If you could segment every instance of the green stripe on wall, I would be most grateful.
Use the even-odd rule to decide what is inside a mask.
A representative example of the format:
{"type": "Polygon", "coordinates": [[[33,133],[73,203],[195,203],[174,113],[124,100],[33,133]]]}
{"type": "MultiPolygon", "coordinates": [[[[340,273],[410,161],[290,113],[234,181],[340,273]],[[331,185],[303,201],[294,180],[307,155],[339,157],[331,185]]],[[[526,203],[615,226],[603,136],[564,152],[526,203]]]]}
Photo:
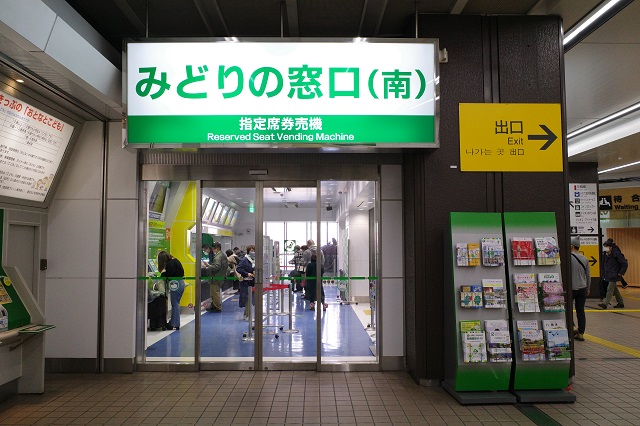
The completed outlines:
{"type": "Polygon", "coordinates": [[[128,144],[170,143],[219,144],[255,143],[270,144],[319,144],[404,143],[435,143],[434,116],[372,116],[368,115],[338,116],[303,116],[307,118],[320,118],[322,122],[322,130],[291,130],[287,131],[277,130],[240,130],[240,118],[276,118],[291,117],[295,120],[296,116],[249,116],[232,115],[228,116],[128,116],[128,144]],[[211,135],[230,135],[230,140],[213,140],[211,135]],[[299,136],[302,140],[284,140],[281,135],[299,136]],[[337,136],[333,138],[318,140],[318,134],[337,136]],[[269,139],[257,139],[256,134],[269,139]],[[353,141],[349,138],[341,135],[353,135],[353,141]]]}

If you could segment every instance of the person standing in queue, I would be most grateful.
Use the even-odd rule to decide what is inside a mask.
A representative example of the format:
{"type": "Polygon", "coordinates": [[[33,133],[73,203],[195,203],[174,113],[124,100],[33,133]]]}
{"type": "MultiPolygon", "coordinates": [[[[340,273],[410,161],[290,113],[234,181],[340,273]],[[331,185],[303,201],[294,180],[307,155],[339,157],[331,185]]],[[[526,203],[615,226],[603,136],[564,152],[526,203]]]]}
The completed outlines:
{"type": "Polygon", "coordinates": [[[184,292],[185,285],[184,280],[184,270],[180,261],[165,251],[160,251],[157,256],[158,268],[161,273],[161,277],[164,277],[167,283],[167,287],[171,304],[171,317],[166,326],[167,330],[177,329],[178,331],[180,327],[180,300],[184,292]]]}
{"type": "Polygon", "coordinates": [[[323,310],[326,312],[328,305],[325,301],[325,294],[322,282],[322,275],[324,272],[324,266],[320,262],[320,272],[317,268],[317,254],[313,253],[310,260],[306,268],[306,277],[305,298],[310,302],[309,309],[311,310],[315,310],[316,298],[316,288],[318,280],[320,281],[321,293],[321,301],[323,305],[323,310]]]}
{"type": "Polygon", "coordinates": [[[213,258],[210,264],[206,268],[210,271],[211,283],[210,281],[211,300],[211,306],[209,310],[211,312],[222,312],[221,297],[221,286],[227,275],[228,265],[227,256],[221,250],[221,242],[213,242],[212,245],[213,258]]]}
{"type": "Polygon", "coordinates": [[[572,290],[576,313],[578,326],[574,331],[574,339],[580,341],[585,341],[584,336],[586,325],[585,305],[587,296],[589,295],[589,290],[591,278],[588,260],[585,256],[578,251],[580,247],[580,239],[578,235],[571,237],[571,259],[572,281],[572,290]]]}
{"type": "Polygon", "coordinates": [[[245,308],[244,314],[244,318],[247,319],[249,315],[249,311],[253,303],[253,294],[250,300],[248,294],[249,288],[254,286],[255,282],[254,278],[255,264],[255,246],[250,244],[247,248],[247,253],[241,260],[236,269],[236,270],[242,277],[239,287],[240,296],[239,299],[239,306],[245,308]]]}

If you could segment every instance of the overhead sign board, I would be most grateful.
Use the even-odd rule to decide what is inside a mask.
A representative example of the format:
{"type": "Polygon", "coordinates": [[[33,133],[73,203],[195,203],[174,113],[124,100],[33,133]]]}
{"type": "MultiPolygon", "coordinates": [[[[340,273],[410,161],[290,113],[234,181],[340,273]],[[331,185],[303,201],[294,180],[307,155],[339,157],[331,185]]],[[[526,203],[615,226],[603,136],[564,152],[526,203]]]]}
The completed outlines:
{"type": "Polygon", "coordinates": [[[395,147],[438,147],[436,117],[438,99],[437,42],[419,39],[409,42],[377,40],[371,43],[335,42],[193,42],[171,43],[150,42],[128,43],[126,47],[127,141],[128,145],[169,144],[200,144],[220,146],[256,145],[261,146],[308,146],[329,145],[352,146],[361,144],[395,147]]]}
{"type": "Polygon", "coordinates": [[[44,202],[54,179],[74,130],[73,126],[48,113],[0,90],[0,196],[8,197],[39,202],[44,202]]]}
{"type": "Polygon", "coordinates": [[[599,227],[598,217],[598,201],[597,184],[571,183],[569,187],[570,220],[571,234],[582,234],[597,235],[599,227]]]}
{"type": "Polygon", "coordinates": [[[560,104],[509,104],[487,103],[475,104],[463,103],[459,105],[460,137],[460,167],[462,171],[531,172],[559,172],[563,170],[562,128],[560,104]]]}
{"type": "Polygon", "coordinates": [[[624,187],[626,188],[601,189],[599,192],[599,200],[600,210],[640,210],[640,187],[624,187]]]}

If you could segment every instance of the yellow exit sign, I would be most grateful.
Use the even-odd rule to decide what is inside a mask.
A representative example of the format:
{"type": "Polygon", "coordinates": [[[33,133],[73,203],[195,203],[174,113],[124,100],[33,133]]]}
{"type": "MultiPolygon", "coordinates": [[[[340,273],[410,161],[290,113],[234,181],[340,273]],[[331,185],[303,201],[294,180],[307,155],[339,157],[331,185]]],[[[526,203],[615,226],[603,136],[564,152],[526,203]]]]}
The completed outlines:
{"type": "Polygon", "coordinates": [[[563,172],[563,153],[561,111],[560,104],[533,104],[461,103],[459,107],[460,123],[460,167],[462,171],[555,172],[563,172]]]}

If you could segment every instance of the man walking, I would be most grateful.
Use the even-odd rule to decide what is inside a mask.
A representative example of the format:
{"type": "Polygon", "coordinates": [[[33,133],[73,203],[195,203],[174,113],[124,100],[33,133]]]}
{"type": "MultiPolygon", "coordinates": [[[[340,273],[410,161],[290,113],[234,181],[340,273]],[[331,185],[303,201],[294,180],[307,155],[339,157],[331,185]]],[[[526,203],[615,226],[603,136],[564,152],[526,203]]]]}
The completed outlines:
{"type": "Polygon", "coordinates": [[[607,309],[609,302],[614,294],[618,303],[613,308],[624,308],[624,302],[619,290],[617,287],[617,282],[621,280],[626,272],[628,267],[628,263],[620,249],[610,237],[608,240],[603,243],[605,254],[603,257],[602,271],[602,276],[608,283],[606,296],[604,301],[597,305],[603,309],[607,309]]]}

